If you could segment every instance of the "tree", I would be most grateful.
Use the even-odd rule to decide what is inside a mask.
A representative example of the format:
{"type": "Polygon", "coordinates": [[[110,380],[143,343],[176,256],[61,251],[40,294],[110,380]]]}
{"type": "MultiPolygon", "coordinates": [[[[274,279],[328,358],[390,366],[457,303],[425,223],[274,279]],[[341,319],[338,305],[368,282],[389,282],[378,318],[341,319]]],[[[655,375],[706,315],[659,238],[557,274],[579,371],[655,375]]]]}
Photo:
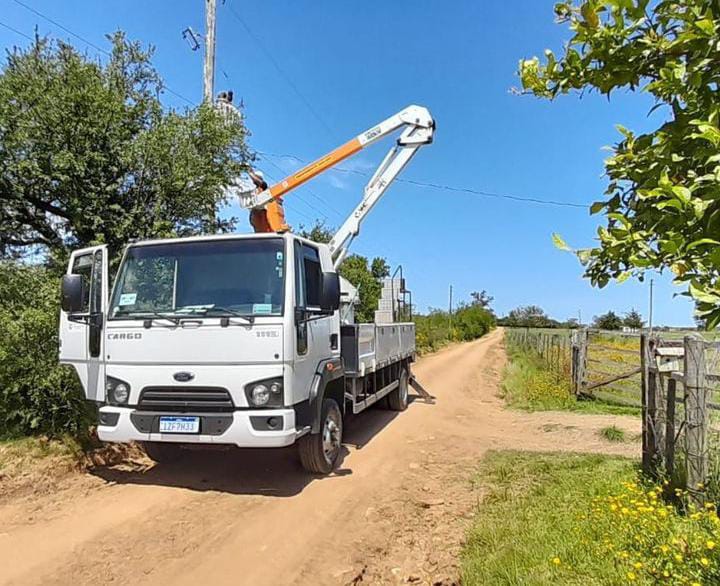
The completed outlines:
{"type": "Polygon", "coordinates": [[[541,307],[533,305],[521,306],[510,311],[507,317],[501,320],[501,325],[506,325],[512,327],[555,327],[559,324],[554,320],[550,319],[541,307]]]}
{"type": "Polygon", "coordinates": [[[633,307],[625,316],[623,320],[623,325],[629,328],[636,329],[642,329],[645,323],[643,319],[641,314],[636,310],[633,307]]]}
{"type": "MultiPolygon", "coordinates": [[[[619,126],[621,136],[605,166],[609,181],[604,199],[592,205],[591,213],[604,212],[608,224],[598,230],[598,246],[576,251],[592,284],[602,287],[611,279],[623,280],[632,274],[642,279],[644,270],[667,267],[675,274],[676,282],[687,284],[687,293],[694,298],[698,311],[711,329],[720,322],[720,104],[717,97],[720,80],[720,5],[714,0],[684,0],[651,2],[647,0],[586,0],[577,5],[567,0],[554,7],[559,21],[568,25],[573,34],[561,57],[548,50],[542,63],[537,57],[521,61],[519,71],[524,91],[549,99],[571,92],[597,91],[610,97],[613,91],[623,88],[650,93],[663,120],[653,131],[638,134],[619,126]]],[[[556,243],[565,248],[563,241],[556,236],[556,243]]]]}
{"type": "Polygon", "coordinates": [[[479,292],[475,291],[470,293],[471,299],[471,303],[474,305],[478,305],[483,308],[489,308],[494,298],[488,294],[486,290],[483,290],[479,292]]]}
{"type": "Polygon", "coordinates": [[[112,36],[113,50],[106,62],[93,61],[64,42],[38,38],[28,48],[11,51],[0,75],[0,257],[20,256],[39,249],[61,260],[70,248],[100,243],[108,244],[113,255],[130,239],[194,234],[229,230],[234,220],[219,219],[217,212],[224,199],[222,187],[246,167],[245,130],[241,120],[226,121],[212,108],[204,105],[181,113],[163,108],[158,98],[164,85],[150,62],[152,52],[116,33],[112,36]]]}
{"type": "MultiPolygon", "coordinates": [[[[359,302],[355,308],[356,322],[374,322],[374,313],[378,308],[378,302],[381,295],[382,279],[390,275],[390,267],[384,258],[377,257],[370,261],[364,256],[353,254],[345,258],[339,268],[339,273],[358,289],[359,302]]],[[[301,225],[298,234],[303,237],[322,243],[329,243],[335,231],[322,221],[317,220],[310,228],[301,225]]]]}
{"type": "Polygon", "coordinates": [[[608,311],[607,313],[594,317],[593,326],[596,328],[606,330],[620,330],[623,325],[623,319],[612,311],[608,311]]]}

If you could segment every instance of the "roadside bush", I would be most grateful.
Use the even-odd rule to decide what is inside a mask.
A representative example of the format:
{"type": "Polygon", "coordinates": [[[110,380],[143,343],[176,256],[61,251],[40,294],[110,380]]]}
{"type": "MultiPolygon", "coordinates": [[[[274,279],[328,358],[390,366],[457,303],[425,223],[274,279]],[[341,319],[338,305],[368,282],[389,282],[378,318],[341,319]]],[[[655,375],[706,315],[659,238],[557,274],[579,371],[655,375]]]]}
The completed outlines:
{"type": "Polygon", "coordinates": [[[0,332],[0,437],[39,434],[58,435],[67,433],[82,437],[87,431],[90,417],[77,376],[72,369],[59,366],[58,360],[59,287],[58,275],[41,266],[29,266],[10,261],[1,261],[0,266],[0,332]]]}
{"type": "Polygon", "coordinates": [[[476,304],[461,304],[452,316],[452,328],[449,313],[438,309],[433,309],[426,315],[415,315],[413,319],[416,325],[416,342],[418,349],[422,352],[434,351],[450,341],[469,341],[483,336],[495,327],[495,316],[491,311],[476,304]]]}

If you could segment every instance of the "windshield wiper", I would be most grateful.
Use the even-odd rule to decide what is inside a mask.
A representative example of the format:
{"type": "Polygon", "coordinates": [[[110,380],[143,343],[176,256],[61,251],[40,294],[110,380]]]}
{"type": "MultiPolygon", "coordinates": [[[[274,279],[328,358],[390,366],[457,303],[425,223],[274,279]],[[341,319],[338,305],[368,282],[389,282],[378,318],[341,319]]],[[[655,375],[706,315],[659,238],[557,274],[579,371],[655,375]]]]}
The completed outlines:
{"type": "MultiPolygon", "coordinates": [[[[250,324],[254,324],[255,319],[253,315],[244,314],[235,310],[220,306],[216,306],[207,309],[205,313],[209,315],[212,312],[220,312],[230,314],[230,316],[239,318],[243,319],[250,324]]],[[[223,317],[228,317],[226,316],[220,316],[223,317]]]]}
{"type": "MultiPolygon", "coordinates": [[[[144,319],[147,323],[151,324],[153,319],[161,319],[169,321],[175,325],[179,324],[181,317],[172,315],[164,314],[159,312],[151,311],[133,312],[125,310],[119,310],[115,312],[115,316],[119,316],[122,315],[130,317],[137,316],[135,317],[144,319]]],[[[149,325],[144,326],[149,328],[149,325]]]]}

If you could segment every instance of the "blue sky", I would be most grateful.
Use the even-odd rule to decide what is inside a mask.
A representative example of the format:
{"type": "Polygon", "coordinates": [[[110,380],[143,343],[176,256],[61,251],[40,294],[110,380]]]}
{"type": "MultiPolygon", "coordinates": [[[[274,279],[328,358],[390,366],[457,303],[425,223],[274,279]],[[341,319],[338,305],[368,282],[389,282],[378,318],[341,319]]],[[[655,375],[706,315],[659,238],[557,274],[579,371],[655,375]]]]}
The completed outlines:
{"type": "MultiPolygon", "coordinates": [[[[617,141],[616,123],[640,131],[657,125],[660,114],[646,116],[651,105],[646,95],[617,94],[609,101],[597,95],[565,96],[553,103],[512,95],[518,59],[561,47],[569,31],[553,22],[553,0],[491,1],[276,1],[218,0],[216,90],[231,89],[244,100],[253,149],[264,154],[258,166],[276,180],[299,165],[297,158],[311,160],[413,102],[430,108],[438,125],[434,144],[422,150],[403,174],[404,178],[495,193],[583,203],[599,199],[604,189],[602,147],[617,141]],[[236,15],[252,29],[250,36],[236,15]]],[[[584,320],[610,309],[624,313],[634,306],[647,316],[648,284],[628,282],[597,291],[583,279],[576,258],[553,247],[550,233],[559,232],[572,246],[590,246],[599,221],[582,209],[538,205],[396,183],[368,218],[352,250],[368,256],[385,256],[392,265],[402,263],[419,308],[447,306],[448,284],[454,285],[455,299],[467,298],[472,290],[487,289],[495,298],[494,307],[501,314],[519,305],[538,304],[559,320],[581,314],[584,320]]],[[[94,44],[107,48],[103,34],[118,29],[156,47],[155,64],[170,88],[195,102],[202,96],[202,53],[191,51],[180,33],[187,26],[204,31],[203,0],[149,1],[21,0],[94,44]]],[[[322,176],[285,198],[291,225],[309,224],[322,214],[329,225],[338,226],[361,197],[364,176],[339,170],[322,176]]],[[[692,324],[692,306],[666,276],[655,275],[655,323],[681,325],[692,324]]],[[[94,55],[98,52],[12,0],[1,0],[0,22],[31,36],[36,25],[40,33],[65,38],[94,55]]],[[[386,140],[341,165],[346,169],[370,173],[391,143],[386,140]]],[[[27,44],[26,39],[0,26],[0,47],[27,44]]],[[[182,109],[186,104],[180,98],[166,93],[165,104],[182,109]]],[[[249,231],[242,209],[227,210],[241,217],[240,230],[249,231]]]]}

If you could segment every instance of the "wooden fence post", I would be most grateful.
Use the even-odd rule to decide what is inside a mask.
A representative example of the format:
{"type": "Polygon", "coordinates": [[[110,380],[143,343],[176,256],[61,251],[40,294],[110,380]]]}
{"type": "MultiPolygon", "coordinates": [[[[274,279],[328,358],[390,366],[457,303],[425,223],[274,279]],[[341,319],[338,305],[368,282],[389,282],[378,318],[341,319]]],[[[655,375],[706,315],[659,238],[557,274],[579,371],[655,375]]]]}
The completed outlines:
{"type": "Polygon", "coordinates": [[[654,356],[656,340],[643,333],[640,338],[641,366],[642,438],[642,468],[644,473],[654,478],[658,477],[663,459],[665,422],[660,420],[658,411],[662,401],[662,390],[658,382],[658,373],[654,356]]]}
{"type": "Polygon", "coordinates": [[[707,434],[708,428],[708,403],[706,383],[705,344],[704,340],[698,335],[684,337],[684,371],[685,393],[685,437],[687,488],[691,501],[698,506],[703,506],[705,498],[705,484],[708,472],[707,434]]]}
{"type": "Polygon", "coordinates": [[[585,381],[587,360],[588,342],[589,338],[587,329],[582,329],[579,335],[579,343],[577,379],[577,388],[576,395],[583,394],[585,381]]]}
{"type": "Polygon", "coordinates": [[[648,410],[648,381],[649,377],[648,368],[648,334],[642,333],[640,339],[641,380],[641,415],[642,437],[642,469],[645,474],[651,475],[653,471],[652,461],[653,447],[651,443],[653,438],[651,437],[648,410]]]}
{"type": "Polygon", "coordinates": [[[676,391],[677,381],[669,375],[667,383],[666,404],[665,450],[665,469],[668,478],[672,478],[674,473],[675,461],[675,436],[676,430],[675,426],[676,398],[676,391]]]}

